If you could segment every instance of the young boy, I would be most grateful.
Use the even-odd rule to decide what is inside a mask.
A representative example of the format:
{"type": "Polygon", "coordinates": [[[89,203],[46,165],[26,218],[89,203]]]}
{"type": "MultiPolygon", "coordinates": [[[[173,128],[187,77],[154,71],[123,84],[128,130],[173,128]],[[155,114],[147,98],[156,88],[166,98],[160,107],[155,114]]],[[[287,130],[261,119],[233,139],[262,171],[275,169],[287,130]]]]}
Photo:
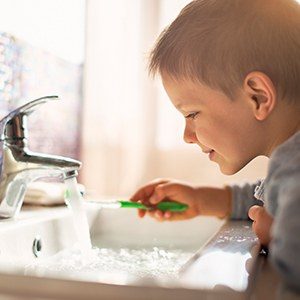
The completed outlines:
{"type": "MultiPolygon", "coordinates": [[[[163,200],[168,199],[188,204],[188,210],[183,213],[160,212],[158,209],[147,213],[159,220],[179,220],[191,218],[200,215],[213,215],[222,218],[245,219],[249,216],[253,221],[253,229],[262,244],[269,247],[271,260],[287,284],[300,289],[300,129],[300,8],[298,2],[290,0],[196,0],[187,5],[169,27],[163,31],[151,55],[150,64],[150,74],[159,73],[166,91],[172,103],[185,118],[184,140],[188,143],[196,143],[204,153],[208,155],[210,160],[218,164],[222,173],[230,175],[236,173],[257,156],[262,155],[270,158],[268,173],[265,180],[241,186],[235,185],[221,188],[194,187],[187,184],[171,180],[158,180],[151,182],[137,191],[130,199],[154,205],[163,200]]],[[[139,215],[143,217],[145,212],[140,211],[139,215]]]]}

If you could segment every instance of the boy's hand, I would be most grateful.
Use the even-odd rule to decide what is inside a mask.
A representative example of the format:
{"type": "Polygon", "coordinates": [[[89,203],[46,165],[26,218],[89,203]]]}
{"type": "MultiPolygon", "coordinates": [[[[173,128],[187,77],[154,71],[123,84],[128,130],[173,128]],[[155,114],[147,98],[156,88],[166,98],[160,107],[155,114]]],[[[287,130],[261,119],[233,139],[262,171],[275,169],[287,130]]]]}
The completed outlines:
{"type": "Polygon", "coordinates": [[[262,245],[266,246],[270,243],[271,239],[270,230],[273,222],[273,218],[266,212],[265,208],[257,205],[255,205],[250,208],[248,212],[249,218],[253,220],[252,228],[259,240],[262,245]]]}
{"type": "Polygon", "coordinates": [[[186,204],[189,206],[187,210],[183,212],[171,212],[169,211],[163,212],[157,209],[149,210],[151,211],[139,210],[139,216],[143,217],[146,213],[160,221],[167,220],[181,220],[193,218],[199,215],[214,216],[221,218],[223,218],[230,215],[231,209],[231,190],[227,188],[193,187],[185,183],[166,179],[159,179],[154,181],[153,181],[141,188],[131,197],[131,201],[140,201],[146,205],[155,205],[164,200],[174,201],[186,204]]]}
{"type": "Polygon", "coordinates": [[[154,206],[163,200],[175,201],[178,202],[188,204],[189,208],[183,212],[173,213],[169,211],[163,212],[157,209],[155,209],[148,211],[143,210],[139,210],[139,216],[143,218],[146,213],[160,221],[167,220],[180,220],[192,218],[200,214],[199,201],[196,200],[196,189],[186,184],[177,181],[173,181],[165,179],[157,179],[142,187],[131,197],[130,201],[140,201],[146,205],[154,205],[154,206]]]}

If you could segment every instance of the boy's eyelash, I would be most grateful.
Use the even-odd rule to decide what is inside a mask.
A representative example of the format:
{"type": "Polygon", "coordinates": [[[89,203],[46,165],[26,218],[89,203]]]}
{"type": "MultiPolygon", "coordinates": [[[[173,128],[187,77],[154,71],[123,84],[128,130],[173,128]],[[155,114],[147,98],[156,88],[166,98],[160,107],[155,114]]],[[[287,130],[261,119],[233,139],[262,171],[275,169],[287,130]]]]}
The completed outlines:
{"type": "Polygon", "coordinates": [[[198,115],[198,112],[193,112],[195,113],[191,113],[185,116],[186,119],[190,119],[188,118],[193,119],[198,115]]]}

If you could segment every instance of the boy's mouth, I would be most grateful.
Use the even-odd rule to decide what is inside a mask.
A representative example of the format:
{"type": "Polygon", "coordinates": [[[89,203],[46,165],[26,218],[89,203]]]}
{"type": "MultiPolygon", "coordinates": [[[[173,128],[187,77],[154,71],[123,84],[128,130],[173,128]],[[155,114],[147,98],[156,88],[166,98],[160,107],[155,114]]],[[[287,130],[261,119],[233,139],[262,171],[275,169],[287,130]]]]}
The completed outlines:
{"type": "Polygon", "coordinates": [[[213,151],[215,151],[213,149],[209,149],[205,150],[202,149],[202,152],[206,154],[208,154],[212,152],[213,151]]]}
{"type": "Polygon", "coordinates": [[[209,155],[209,159],[212,160],[213,157],[215,152],[213,149],[208,149],[206,150],[202,150],[202,152],[209,155]]]}
{"type": "Polygon", "coordinates": [[[213,160],[213,159],[215,152],[216,151],[212,150],[209,152],[209,159],[212,160],[213,160]]]}

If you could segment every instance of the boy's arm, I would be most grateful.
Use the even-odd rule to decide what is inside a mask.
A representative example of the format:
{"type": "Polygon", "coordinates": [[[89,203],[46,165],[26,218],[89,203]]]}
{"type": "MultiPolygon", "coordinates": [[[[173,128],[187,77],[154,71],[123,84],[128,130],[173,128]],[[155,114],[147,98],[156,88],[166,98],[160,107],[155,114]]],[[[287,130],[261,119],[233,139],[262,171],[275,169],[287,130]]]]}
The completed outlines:
{"type": "Polygon", "coordinates": [[[290,286],[300,290],[300,261],[299,257],[300,245],[300,183],[300,173],[296,174],[292,174],[285,180],[280,180],[280,187],[278,191],[278,206],[271,233],[272,239],[270,246],[270,253],[271,261],[282,277],[285,282],[290,286]]]}
{"type": "Polygon", "coordinates": [[[235,185],[227,186],[224,188],[217,188],[201,187],[196,190],[196,194],[200,204],[199,215],[205,215],[216,216],[220,218],[229,217],[232,219],[248,219],[248,211],[251,206],[256,205],[263,205],[262,201],[257,200],[254,196],[254,192],[256,187],[262,182],[260,180],[252,184],[248,183],[241,185],[235,185]]]}
{"type": "Polygon", "coordinates": [[[232,193],[232,202],[231,219],[248,219],[248,212],[250,207],[254,205],[258,205],[262,206],[262,201],[257,200],[254,196],[255,189],[261,182],[261,180],[256,181],[258,182],[252,183],[246,183],[242,185],[232,185],[230,186],[232,193]]]}
{"type": "Polygon", "coordinates": [[[232,193],[231,188],[227,187],[223,188],[207,187],[200,187],[195,190],[195,194],[198,204],[199,209],[198,210],[198,215],[209,216],[215,216],[219,218],[226,218],[231,215],[232,197],[232,193]]]}

